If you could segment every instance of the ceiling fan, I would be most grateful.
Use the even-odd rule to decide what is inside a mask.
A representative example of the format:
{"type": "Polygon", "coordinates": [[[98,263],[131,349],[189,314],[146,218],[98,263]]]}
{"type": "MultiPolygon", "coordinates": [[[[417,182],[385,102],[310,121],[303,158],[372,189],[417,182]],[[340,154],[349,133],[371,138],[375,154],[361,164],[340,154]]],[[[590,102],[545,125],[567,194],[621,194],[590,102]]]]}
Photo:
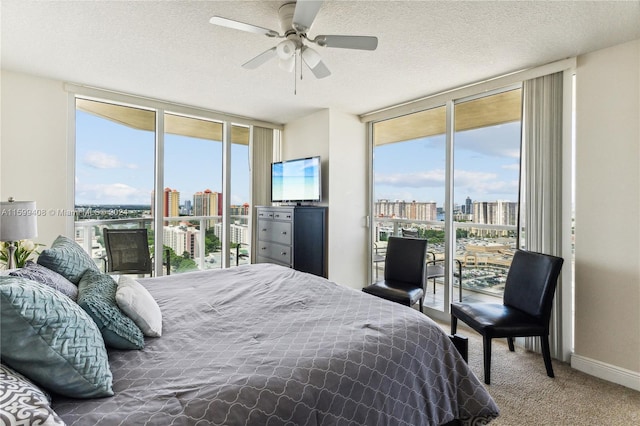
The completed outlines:
{"type": "Polygon", "coordinates": [[[322,47],[355,49],[360,50],[376,50],[378,42],[377,37],[369,36],[327,35],[319,35],[312,39],[308,37],[307,33],[310,29],[323,1],[311,0],[300,0],[296,1],[283,4],[278,11],[279,19],[283,34],[273,30],[214,15],[210,20],[212,24],[243,31],[265,35],[271,38],[282,38],[286,39],[243,64],[242,67],[249,69],[254,69],[275,57],[279,57],[279,67],[289,72],[295,69],[296,59],[298,55],[309,68],[315,77],[319,79],[327,77],[332,74],[317,51],[308,46],[310,42],[322,47]]]}

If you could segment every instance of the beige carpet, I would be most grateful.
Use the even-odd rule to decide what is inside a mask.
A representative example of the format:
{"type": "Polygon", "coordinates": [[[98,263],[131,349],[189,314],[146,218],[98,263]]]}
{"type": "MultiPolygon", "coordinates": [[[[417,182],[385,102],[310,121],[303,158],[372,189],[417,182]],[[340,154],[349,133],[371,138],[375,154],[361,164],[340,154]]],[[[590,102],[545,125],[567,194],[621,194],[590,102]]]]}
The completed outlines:
{"type": "MultiPolygon", "coordinates": [[[[485,385],[501,410],[500,417],[492,422],[491,426],[513,425],[640,425],[640,392],[596,378],[571,368],[568,364],[553,360],[555,378],[547,377],[542,356],[517,346],[515,352],[509,352],[505,339],[494,339],[492,354],[491,385],[485,385]]],[[[482,382],[484,381],[482,362],[482,341],[480,335],[466,329],[459,329],[459,333],[469,338],[469,363],[473,371],[482,382]]],[[[448,325],[439,324],[448,332],[448,325]]]]}

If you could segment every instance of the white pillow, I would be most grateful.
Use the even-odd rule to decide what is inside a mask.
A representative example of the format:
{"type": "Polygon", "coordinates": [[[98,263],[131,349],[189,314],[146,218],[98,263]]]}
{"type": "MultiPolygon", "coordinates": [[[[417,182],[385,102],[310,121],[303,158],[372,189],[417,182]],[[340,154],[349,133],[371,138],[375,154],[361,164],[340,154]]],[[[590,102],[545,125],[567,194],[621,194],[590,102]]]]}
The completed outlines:
{"type": "Polygon", "coordinates": [[[116,293],[116,302],[119,307],[141,330],[145,336],[152,337],[160,337],[162,332],[162,316],[161,311],[157,303],[145,287],[129,276],[121,275],[118,280],[118,285],[116,293]]]}

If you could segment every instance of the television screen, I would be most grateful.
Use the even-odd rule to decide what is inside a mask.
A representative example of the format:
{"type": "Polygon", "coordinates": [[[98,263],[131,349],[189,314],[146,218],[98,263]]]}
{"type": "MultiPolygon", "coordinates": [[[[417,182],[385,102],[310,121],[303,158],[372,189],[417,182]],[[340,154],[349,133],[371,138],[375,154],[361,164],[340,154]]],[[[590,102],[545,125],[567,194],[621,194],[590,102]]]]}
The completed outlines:
{"type": "Polygon", "coordinates": [[[321,201],[321,162],[320,157],[311,157],[272,163],[272,202],[300,202],[321,201]]]}

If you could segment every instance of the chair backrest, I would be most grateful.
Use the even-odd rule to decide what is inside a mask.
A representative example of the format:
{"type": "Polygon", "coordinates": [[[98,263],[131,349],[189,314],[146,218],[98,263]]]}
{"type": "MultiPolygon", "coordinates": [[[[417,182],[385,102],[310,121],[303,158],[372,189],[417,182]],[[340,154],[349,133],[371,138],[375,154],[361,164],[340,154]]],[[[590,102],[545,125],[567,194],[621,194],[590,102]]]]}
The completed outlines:
{"type": "Polygon", "coordinates": [[[562,258],[550,255],[522,250],[518,250],[515,254],[508,272],[504,292],[504,304],[516,308],[529,314],[540,318],[546,325],[549,321],[555,289],[563,262],[562,258]]]}
{"type": "Polygon", "coordinates": [[[417,230],[401,228],[402,237],[419,237],[419,234],[417,230]]]}
{"type": "Polygon", "coordinates": [[[105,247],[107,254],[107,272],[116,272],[134,274],[152,274],[152,264],[147,235],[147,231],[145,228],[135,229],[112,229],[104,228],[103,232],[105,247]]]}
{"type": "Polygon", "coordinates": [[[423,286],[426,266],[426,259],[427,239],[420,239],[393,237],[389,237],[386,253],[386,258],[384,276],[385,280],[391,280],[418,284],[423,286]]]}

